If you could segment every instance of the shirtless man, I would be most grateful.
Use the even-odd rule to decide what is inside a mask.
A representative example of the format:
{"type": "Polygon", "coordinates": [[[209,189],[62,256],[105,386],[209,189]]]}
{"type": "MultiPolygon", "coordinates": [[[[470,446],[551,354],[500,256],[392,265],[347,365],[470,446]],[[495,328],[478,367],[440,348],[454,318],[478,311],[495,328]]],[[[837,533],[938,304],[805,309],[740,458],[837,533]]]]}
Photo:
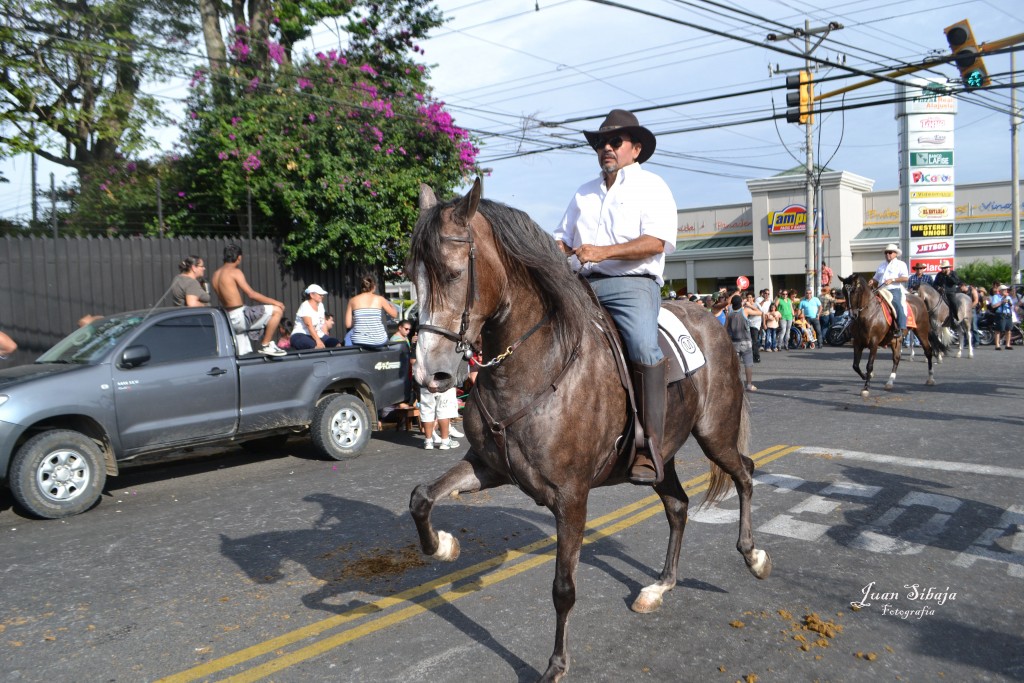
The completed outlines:
{"type": "Polygon", "coordinates": [[[212,276],[212,284],[236,334],[244,334],[251,330],[264,329],[261,346],[257,351],[263,355],[278,356],[286,355],[286,351],[279,348],[272,339],[284,314],[285,307],[283,303],[256,292],[249,286],[241,269],[242,257],[241,248],[236,245],[229,245],[224,249],[223,264],[212,276]],[[261,305],[251,306],[243,305],[243,294],[261,305]]]}

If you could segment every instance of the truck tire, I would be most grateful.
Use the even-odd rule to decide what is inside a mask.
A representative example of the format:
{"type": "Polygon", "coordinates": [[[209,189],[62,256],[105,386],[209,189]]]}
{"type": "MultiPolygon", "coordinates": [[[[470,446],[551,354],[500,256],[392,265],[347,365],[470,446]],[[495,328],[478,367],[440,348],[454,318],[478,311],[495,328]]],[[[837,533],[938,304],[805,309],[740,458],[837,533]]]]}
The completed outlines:
{"type": "Polygon", "coordinates": [[[372,424],[366,405],[358,398],[348,394],[335,394],[320,401],[316,407],[310,430],[312,441],[317,448],[330,458],[337,460],[343,460],[358,457],[370,439],[372,428],[372,424]]]}
{"type": "Polygon", "coordinates": [[[76,515],[92,507],[100,498],[106,479],[106,469],[100,449],[94,441],[80,432],[69,430],[53,430],[41,433],[30,439],[19,448],[11,464],[9,483],[12,493],[19,504],[32,514],[45,519],[56,519],[76,515]]]}

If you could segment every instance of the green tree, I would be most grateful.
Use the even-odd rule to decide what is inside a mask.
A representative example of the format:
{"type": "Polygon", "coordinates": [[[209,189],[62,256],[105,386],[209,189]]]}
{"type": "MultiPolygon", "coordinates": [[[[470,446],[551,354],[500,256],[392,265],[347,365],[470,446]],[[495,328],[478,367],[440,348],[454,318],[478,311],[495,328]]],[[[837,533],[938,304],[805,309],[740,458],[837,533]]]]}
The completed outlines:
{"type": "Polygon", "coordinates": [[[203,232],[231,224],[244,233],[251,215],[254,234],[281,237],[289,261],[308,259],[327,267],[344,259],[397,266],[404,260],[408,234],[415,221],[419,182],[428,182],[442,193],[450,191],[475,169],[476,149],[471,138],[428,93],[426,69],[412,59],[420,50],[416,42],[443,22],[442,14],[430,3],[411,0],[258,0],[231,4],[231,29],[224,36],[210,28],[223,25],[228,5],[200,3],[210,67],[196,72],[182,139],[183,156],[171,198],[172,214],[182,218],[172,229],[176,232],[203,232]],[[295,42],[309,35],[309,28],[329,16],[346,32],[347,49],[296,59],[292,52],[295,42]]]}
{"type": "Polygon", "coordinates": [[[72,3],[49,0],[0,0],[0,86],[5,96],[0,99],[0,158],[31,151],[46,159],[78,171],[94,164],[105,164],[147,148],[146,126],[167,121],[157,98],[142,91],[143,81],[157,81],[179,71],[185,57],[182,50],[196,30],[194,6],[186,0],[81,0],[72,3]]]}
{"type": "MultiPolygon", "coordinates": [[[[404,260],[408,234],[416,221],[419,183],[427,182],[444,194],[459,184],[475,167],[476,148],[467,132],[455,126],[442,104],[425,95],[424,67],[401,62],[388,53],[386,77],[370,64],[335,51],[306,59],[292,72],[276,71],[273,84],[254,79],[231,102],[217,104],[208,83],[197,82],[185,130],[182,164],[185,200],[201,207],[204,218],[221,224],[235,218],[241,227],[246,219],[248,196],[252,196],[254,233],[281,237],[288,260],[312,260],[326,267],[347,260],[398,267],[404,260]]],[[[205,230],[197,219],[193,229],[205,230]]]]}
{"type": "Polygon", "coordinates": [[[958,276],[963,280],[975,286],[989,288],[993,282],[997,280],[1003,283],[1009,283],[1011,279],[1011,267],[1008,262],[993,258],[990,262],[974,261],[958,264],[956,271],[958,276]]]}

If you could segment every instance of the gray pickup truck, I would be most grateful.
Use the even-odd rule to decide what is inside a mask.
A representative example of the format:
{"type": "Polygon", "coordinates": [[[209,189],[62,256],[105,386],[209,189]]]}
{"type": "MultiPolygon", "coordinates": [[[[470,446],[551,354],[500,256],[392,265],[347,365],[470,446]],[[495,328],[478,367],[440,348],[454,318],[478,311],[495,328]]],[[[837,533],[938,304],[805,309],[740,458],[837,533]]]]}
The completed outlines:
{"type": "Polygon", "coordinates": [[[53,519],[77,514],[92,507],[100,497],[108,475],[117,475],[120,463],[145,454],[257,439],[285,439],[296,432],[308,431],[314,444],[326,455],[339,460],[359,455],[369,440],[379,408],[403,401],[407,369],[399,345],[378,351],[344,348],[294,352],[276,358],[255,354],[236,356],[234,339],[224,312],[213,308],[176,308],[124,313],[103,318],[73,332],[31,364],[0,370],[0,479],[5,480],[17,502],[33,515],[53,519]]]}

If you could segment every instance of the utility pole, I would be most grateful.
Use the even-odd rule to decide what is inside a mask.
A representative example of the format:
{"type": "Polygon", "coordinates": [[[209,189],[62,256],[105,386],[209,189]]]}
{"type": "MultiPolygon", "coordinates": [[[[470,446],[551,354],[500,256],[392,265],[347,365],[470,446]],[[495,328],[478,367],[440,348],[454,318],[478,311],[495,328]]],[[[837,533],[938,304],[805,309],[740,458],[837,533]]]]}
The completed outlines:
{"type": "Polygon", "coordinates": [[[1015,66],[1015,53],[1011,53],[1011,164],[1011,201],[1012,205],[1011,216],[1011,233],[1012,237],[1011,254],[1012,282],[1016,285],[1021,285],[1020,232],[1020,207],[1018,141],[1017,134],[1020,121],[1017,108],[1016,95],[1015,66]]]}
{"type": "MultiPolygon", "coordinates": [[[[817,267],[816,239],[815,230],[817,222],[815,218],[815,179],[813,149],[813,105],[814,99],[812,90],[811,63],[811,55],[831,31],[843,28],[841,24],[833,22],[821,27],[811,28],[810,21],[805,19],[805,25],[802,31],[798,29],[788,35],[768,34],[767,39],[771,41],[804,37],[804,70],[807,75],[807,88],[806,97],[809,110],[807,117],[801,116],[799,122],[805,125],[805,171],[806,175],[805,198],[807,214],[805,240],[805,288],[817,293],[820,289],[820,274],[817,267]],[[821,34],[817,41],[812,45],[810,36],[821,34]]],[[[803,98],[801,98],[800,114],[804,113],[803,98]]]]}

